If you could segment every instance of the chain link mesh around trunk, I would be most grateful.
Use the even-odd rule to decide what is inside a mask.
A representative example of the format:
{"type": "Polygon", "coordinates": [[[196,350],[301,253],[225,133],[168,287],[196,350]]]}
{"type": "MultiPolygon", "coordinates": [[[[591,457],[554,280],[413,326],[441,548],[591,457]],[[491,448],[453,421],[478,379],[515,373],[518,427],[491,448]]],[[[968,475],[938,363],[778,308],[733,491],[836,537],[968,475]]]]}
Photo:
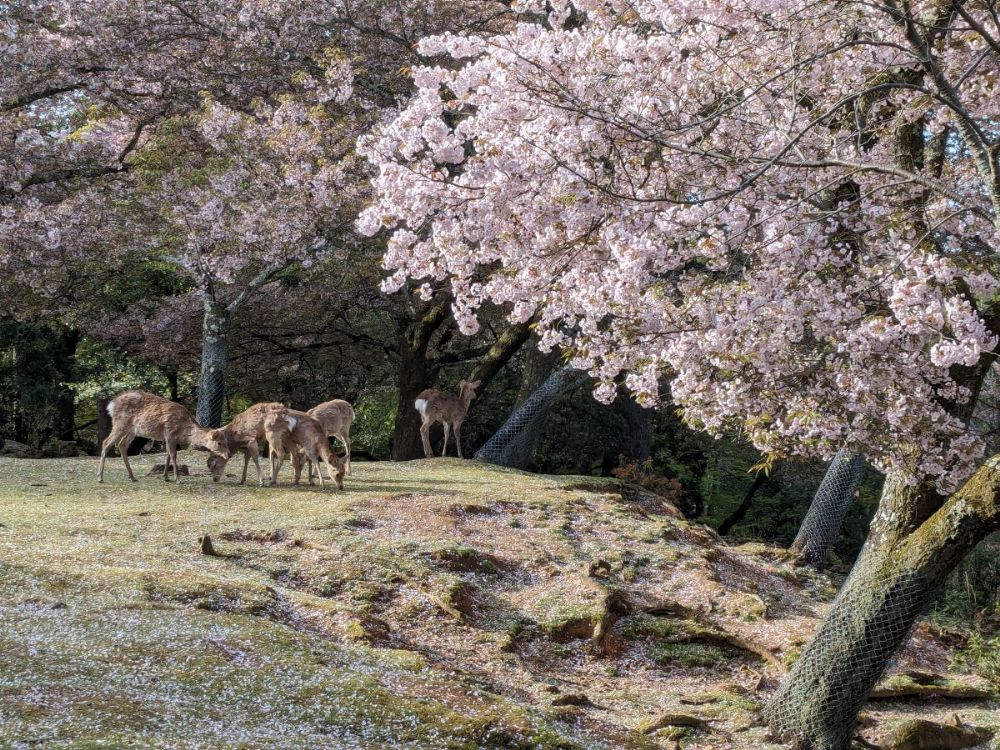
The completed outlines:
{"type": "Polygon", "coordinates": [[[764,711],[768,723],[784,740],[797,740],[798,746],[818,750],[849,750],[857,730],[857,716],[868,700],[873,688],[892,664],[893,657],[907,639],[916,620],[925,610],[935,590],[934,583],[882,560],[870,566],[860,561],[840,590],[828,614],[764,711]]]}
{"type": "Polygon", "coordinates": [[[475,458],[494,464],[524,470],[530,463],[533,451],[544,429],[547,414],[561,396],[586,382],[589,377],[587,373],[568,366],[552,373],[510,416],[503,425],[476,454],[475,458]]]}
{"type": "Polygon", "coordinates": [[[866,466],[864,458],[843,449],[836,454],[829,466],[804,518],[791,548],[794,552],[799,552],[807,563],[819,566],[825,562],[829,551],[838,536],[845,517],[854,499],[855,493],[864,475],[866,466]]]}

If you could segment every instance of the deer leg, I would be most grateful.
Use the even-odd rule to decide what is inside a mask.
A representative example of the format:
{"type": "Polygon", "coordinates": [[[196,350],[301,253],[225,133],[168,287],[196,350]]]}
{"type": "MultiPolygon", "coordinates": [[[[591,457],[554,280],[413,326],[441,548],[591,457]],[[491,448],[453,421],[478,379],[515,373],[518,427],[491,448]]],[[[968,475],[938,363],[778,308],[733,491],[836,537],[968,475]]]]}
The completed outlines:
{"type": "MultiPolygon", "coordinates": [[[[294,447],[291,451],[291,457],[294,473],[294,484],[297,485],[300,483],[301,474],[303,466],[304,459],[303,452],[298,447],[294,447]]],[[[311,475],[309,478],[311,485],[311,475]]]]}
{"type": "MultiPolygon", "coordinates": [[[[307,473],[308,483],[313,486],[314,473],[313,475],[314,466],[313,461],[307,457],[305,458],[307,469],[307,473]]],[[[318,464],[316,467],[316,471],[318,474],[319,470],[318,464]]]]}
{"type": "Polygon", "coordinates": [[[136,482],[138,481],[131,467],[128,456],[128,450],[135,435],[131,432],[118,439],[117,447],[122,457],[128,474],[131,481],[136,482]]]}
{"type": "Polygon", "coordinates": [[[113,430],[104,441],[102,445],[98,475],[98,482],[102,484],[103,480],[107,453],[111,447],[121,441],[122,436],[113,430]]]}
{"type": "Polygon", "coordinates": [[[343,442],[345,449],[345,474],[350,476],[350,444],[349,431],[346,430],[338,435],[339,439],[343,442]]]}
{"type": "Polygon", "coordinates": [[[277,480],[278,472],[280,468],[280,464],[283,459],[283,448],[279,440],[272,442],[269,439],[269,455],[271,467],[271,474],[270,483],[273,487],[277,485],[277,480]]]}
{"type": "MultiPolygon", "coordinates": [[[[250,447],[245,447],[240,450],[243,454],[244,461],[240,485],[244,485],[246,483],[246,479],[248,470],[248,466],[250,458],[250,447]]],[[[259,473],[259,464],[258,466],[258,475],[259,473]]],[[[256,464],[256,458],[255,461],[256,464]]]]}
{"type": "Polygon", "coordinates": [[[174,471],[174,479],[175,483],[179,483],[179,470],[177,456],[177,446],[172,440],[166,439],[165,445],[167,456],[167,461],[164,472],[164,477],[165,481],[169,481],[169,471],[172,463],[174,471]]]}
{"type": "MultiPolygon", "coordinates": [[[[310,464],[310,472],[313,463],[316,467],[316,471],[321,489],[325,489],[325,483],[320,465],[319,460],[315,447],[312,447],[305,451],[306,460],[308,460],[310,464]]],[[[310,484],[312,484],[312,478],[310,475],[310,484]]]]}
{"type": "Polygon", "coordinates": [[[278,451],[276,459],[276,465],[274,471],[274,477],[276,478],[282,467],[285,459],[285,448],[286,448],[283,444],[278,451]]]}
{"type": "Polygon", "coordinates": [[[446,456],[447,452],[447,446],[449,438],[451,426],[448,421],[443,422],[444,434],[444,441],[442,451],[442,457],[446,456]]]}
{"type": "MultiPolygon", "coordinates": [[[[259,459],[259,449],[255,441],[246,451],[247,451],[245,455],[249,455],[253,459],[257,473],[258,479],[258,486],[263,488],[264,484],[263,475],[259,459]]],[[[244,471],[244,480],[245,482],[247,467],[247,462],[245,458],[244,471]]]]}
{"type": "Polygon", "coordinates": [[[425,457],[429,458],[433,457],[433,454],[430,442],[429,433],[431,425],[430,420],[424,418],[420,427],[420,431],[425,457]]]}
{"type": "Polygon", "coordinates": [[[464,458],[462,452],[460,438],[461,421],[454,423],[455,442],[457,447],[458,458],[464,458]]]}

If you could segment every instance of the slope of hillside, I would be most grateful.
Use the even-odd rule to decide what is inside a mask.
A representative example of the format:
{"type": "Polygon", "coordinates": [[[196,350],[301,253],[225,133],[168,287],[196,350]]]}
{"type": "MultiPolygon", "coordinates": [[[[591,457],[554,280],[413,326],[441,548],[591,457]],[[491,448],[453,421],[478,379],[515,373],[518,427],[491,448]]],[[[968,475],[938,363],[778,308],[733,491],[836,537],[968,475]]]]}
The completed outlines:
{"type": "MultiPolygon", "coordinates": [[[[203,468],[203,454],[185,453],[194,475],[176,486],[151,477],[129,484],[117,458],[110,466],[107,485],[95,484],[93,459],[0,460],[0,735],[1,747],[326,748],[774,748],[757,711],[803,645],[835,592],[835,580],[791,566],[781,551],[760,545],[729,547],[707,529],[684,521],[656,496],[601,479],[531,475],[448,459],[404,463],[357,463],[343,493],[306,487],[240,488],[232,477],[213,485],[203,468]],[[210,534],[217,556],[202,554],[199,537],[210,534]]],[[[883,691],[864,714],[864,738],[877,744],[910,716],[989,729],[1000,725],[987,685],[951,671],[951,653],[920,625],[883,691]],[[949,689],[966,698],[942,702],[931,697],[949,689]]],[[[143,475],[153,459],[135,460],[143,475]]]]}

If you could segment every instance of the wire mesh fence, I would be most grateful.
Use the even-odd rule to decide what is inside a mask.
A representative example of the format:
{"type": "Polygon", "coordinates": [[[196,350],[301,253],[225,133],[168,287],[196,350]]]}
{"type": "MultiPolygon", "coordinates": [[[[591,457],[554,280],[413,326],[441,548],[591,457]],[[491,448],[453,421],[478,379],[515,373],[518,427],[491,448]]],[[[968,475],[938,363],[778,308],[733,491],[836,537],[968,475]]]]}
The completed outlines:
{"type": "Polygon", "coordinates": [[[856,733],[856,717],[870,697],[872,689],[893,664],[893,658],[910,634],[913,624],[925,611],[936,588],[915,572],[892,565],[857,566],[840,590],[827,616],[773,698],[767,703],[764,714],[769,724],[783,739],[826,750],[849,750],[856,733]]]}
{"type": "Polygon", "coordinates": [[[501,427],[476,453],[475,458],[494,464],[524,470],[530,463],[533,451],[544,429],[547,414],[562,395],[580,386],[590,378],[587,373],[568,366],[554,372],[515,410],[501,427]]]}
{"type": "Polygon", "coordinates": [[[221,426],[225,403],[225,375],[221,370],[203,374],[198,391],[198,401],[196,411],[196,420],[202,427],[213,428],[221,426]]]}
{"type": "Polygon", "coordinates": [[[830,464],[819,487],[816,492],[791,548],[810,564],[821,565],[826,561],[828,553],[839,533],[856,491],[865,473],[866,465],[863,457],[841,449],[830,464]]]}

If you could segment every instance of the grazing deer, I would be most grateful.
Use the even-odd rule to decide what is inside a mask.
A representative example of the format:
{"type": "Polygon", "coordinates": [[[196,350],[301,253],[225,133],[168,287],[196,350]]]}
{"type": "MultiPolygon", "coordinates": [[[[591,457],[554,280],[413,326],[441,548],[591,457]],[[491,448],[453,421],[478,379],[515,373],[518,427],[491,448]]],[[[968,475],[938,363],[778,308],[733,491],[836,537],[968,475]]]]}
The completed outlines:
{"type": "MultiPolygon", "coordinates": [[[[354,408],[346,401],[338,399],[319,404],[311,409],[306,413],[319,421],[327,436],[333,436],[339,439],[344,445],[346,453],[344,458],[346,475],[351,475],[350,462],[351,447],[350,442],[350,432],[355,416],[354,408]]],[[[313,464],[309,461],[309,478],[312,479],[313,464]]]]}
{"type": "Polygon", "coordinates": [[[222,429],[206,429],[199,426],[184,407],[154,394],[141,391],[126,391],[115,397],[106,408],[112,420],[111,432],[102,445],[98,477],[98,483],[103,481],[107,453],[113,444],[118,447],[131,481],[137,481],[128,460],[128,448],[134,438],[138,436],[164,443],[167,455],[164,471],[164,479],[169,481],[169,471],[172,463],[174,470],[174,481],[180,481],[176,455],[178,445],[187,444],[202,447],[222,457],[228,457],[229,453],[226,436],[222,429]]]}
{"type": "Polygon", "coordinates": [[[277,477],[284,459],[285,450],[291,454],[295,476],[295,484],[299,483],[302,465],[299,453],[300,448],[307,459],[316,464],[321,488],[325,486],[322,473],[319,469],[320,457],[326,463],[328,476],[336,485],[338,489],[343,489],[344,463],[332,450],[327,437],[320,422],[304,412],[290,409],[270,411],[264,421],[265,436],[268,442],[271,467],[271,485],[277,485],[277,477]]]}
{"type": "Polygon", "coordinates": [[[243,452],[244,462],[240,484],[245,484],[250,458],[254,461],[257,470],[259,486],[263,487],[264,483],[263,475],[259,460],[259,451],[258,442],[265,437],[264,423],[266,415],[272,411],[285,408],[283,404],[276,402],[266,402],[253,405],[234,417],[229,424],[221,428],[225,433],[229,450],[228,458],[211,453],[208,459],[208,467],[215,482],[219,481],[229,460],[238,451],[243,452]]]}
{"type": "Polygon", "coordinates": [[[436,389],[428,389],[421,392],[414,403],[422,419],[420,430],[424,451],[427,458],[433,457],[429,434],[431,426],[436,422],[442,422],[444,429],[444,445],[442,451],[442,456],[446,454],[450,430],[454,428],[458,456],[462,458],[460,438],[460,429],[477,388],[481,385],[481,381],[468,382],[462,379],[458,384],[459,396],[448,394],[436,389]]]}

